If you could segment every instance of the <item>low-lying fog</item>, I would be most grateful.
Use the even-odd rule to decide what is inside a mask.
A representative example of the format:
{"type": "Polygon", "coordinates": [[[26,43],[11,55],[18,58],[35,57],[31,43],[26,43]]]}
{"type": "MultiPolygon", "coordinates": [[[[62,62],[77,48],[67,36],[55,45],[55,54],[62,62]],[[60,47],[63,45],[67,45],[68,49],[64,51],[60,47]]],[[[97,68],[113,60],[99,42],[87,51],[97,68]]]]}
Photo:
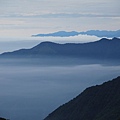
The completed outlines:
{"type": "Polygon", "coordinates": [[[118,65],[115,66],[111,65],[107,65],[93,64],[92,62],[88,64],[86,64],[81,61],[82,62],[77,62],[73,60],[65,60],[68,61],[64,63],[64,60],[40,59],[36,61],[32,60],[24,60],[21,62],[18,60],[0,59],[0,116],[3,117],[8,118],[11,120],[41,120],[45,117],[51,112],[58,107],[71,99],[76,96],[80,93],[87,87],[94,85],[103,83],[105,81],[110,80],[120,75],[120,66],[118,65]],[[60,64],[52,64],[54,63],[58,63],[58,60],[60,64]]]}

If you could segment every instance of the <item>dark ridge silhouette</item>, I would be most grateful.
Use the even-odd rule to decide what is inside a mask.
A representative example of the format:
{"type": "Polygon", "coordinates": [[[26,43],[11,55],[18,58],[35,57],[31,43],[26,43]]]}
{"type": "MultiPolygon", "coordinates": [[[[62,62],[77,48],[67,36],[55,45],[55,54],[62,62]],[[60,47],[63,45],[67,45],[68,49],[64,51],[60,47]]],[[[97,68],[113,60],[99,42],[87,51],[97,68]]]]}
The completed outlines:
{"type": "Polygon", "coordinates": [[[102,31],[98,30],[88,30],[90,31],[81,32],[73,31],[69,32],[63,31],[53,32],[55,33],[42,34],[32,35],[32,37],[52,37],[50,36],[55,37],[67,37],[81,35],[93,35],[99,37],[106,37],[111,38],[116,37],[120,37],[120,30],[113,31],[101,30],[102,31]]]}
{"type": "Polygon", "coordinates": [[[77,44],[73,43],[59,44],[51,42],[43,42],[34,47],[30,49],[23,49],[11,52],[9,52],[1,54],[1,57],[34,57],[32,58],[37,57],[49,56],[54,57],[54,56],[61,57],[59,56],[71,57],[84,58],[99,59],[120,59],[120,39],[118,38],[108,39],[104,38],[100,40],[95,42],[85,43],[79,43],[77,44]]]}
{"type": "Polygon", "coordinates": [[[120,76],[110,81],[106,82],[101,85],[98,85],[90,87],[85,90],[79,95],[75,98],[67,103],[61,106],[54,111],[45,118],[44,120],[120,120],[120,76]]]}
{"type": "Polygon", "coordinates": [[[0,120],[9,120],[7,119],[0,117],[0,120]]]}

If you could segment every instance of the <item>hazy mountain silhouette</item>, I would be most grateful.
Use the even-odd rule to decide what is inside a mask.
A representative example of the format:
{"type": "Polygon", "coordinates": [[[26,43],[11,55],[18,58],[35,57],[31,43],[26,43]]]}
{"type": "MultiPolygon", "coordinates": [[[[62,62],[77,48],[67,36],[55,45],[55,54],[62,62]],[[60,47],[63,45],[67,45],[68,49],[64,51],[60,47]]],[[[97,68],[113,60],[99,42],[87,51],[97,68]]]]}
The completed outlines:
{"type": "Polygon", "coordinates": [[[95,42],[85,43],[80,43],[74,44],[76,43],[59,44],[51,42],[43,42],[34,47],[30,49],[23,49],[11,52],[7,52],[0,55],[2,57],[35,57],[41,57],[46,56],[55,57],[55,56],[59,57],[63,56],[68,57],[87,58],[98,59],[120,59],[120,39],[118,38],[114,38],[111,40],[104,38],[100,40],[95,42]]]}
{"type": "Polygon", "coordinates": [[[120,37],[120,30],[113,31],[101,30],[102,31],[98,30],[88,30],[90,31],[81,32],[73,31],[69,32],[63,31],[54,32],[54,33],[43,34],[31,35],[34,37],[51,37],[49,36],[56,37],[67,37],[81,35],[93,35],[99,37],[106,37],[111,38],[116,37],[120,37]]]}
{"type": "Polygon", "coordinates": [[[90,87],[85,90],[79,95],[75,98],[67,103],[61,106],[53,112],[47,116],[44,120],[120,120],[120,77],[116,78],[111,81],[106,82],[101,85],[97,85],[92,87],[90,87]]]}
{"type": "Polygon", "coordinates": [[[120,37],[120,30],[115,31],[111,31],[101,30],[103,31],[97,30],[91,30],[84,32],[80,32],[80,34],[85,35],[93,35],[99,37],[106,37],[111,38],[116,37],[120,37]]]}
{"type": "Polygon", "coordinates": [[[45,34],[43,34],[31,35],[34,37],[47,37],[51,36],[56,37],[64,37],[75,36],[79,34],[78,32],[74,31],[69,32],[63,31],[59,31],[57,32],[45,34]]]}

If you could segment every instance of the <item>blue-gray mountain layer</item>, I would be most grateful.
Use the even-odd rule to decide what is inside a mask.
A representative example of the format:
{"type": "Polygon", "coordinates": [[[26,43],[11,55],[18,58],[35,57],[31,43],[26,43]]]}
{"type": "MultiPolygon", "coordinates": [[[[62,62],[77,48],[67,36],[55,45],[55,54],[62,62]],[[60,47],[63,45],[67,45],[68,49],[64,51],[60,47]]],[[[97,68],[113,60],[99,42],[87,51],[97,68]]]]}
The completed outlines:
{"type": "Polygon", "coordinates": [[[32,35],[32,37],[67,37],[81,35],[87,35],[101,37],[113,38],[114,37],[120,37],[120,30],[113,31],[101,30],[102,31],[98,30],[88,30],[90,31],[81,32],[73,31],[69,32],[63,31],[53,32],[55,33],[42,34],[32,35]]]}
{"type": "Polygon", "coordinates": [[[120,39],[118,38],[114,38],[109,40],[109,39],[104,38],[100,40],[95,42],[85,43],[76,43],[78,44],[73,43],[59,44],[51,42],[43,42],[34,47],[30,49],[23,49],[11,52],[7,52],[0,55],[2,57],[28,57],[37,58],[45,56],[54,57],[66,57],[79,58],[83,58],[100,59],[107,59],[107,60],[111,59],[115,59],[120,60],[120,39]]]}

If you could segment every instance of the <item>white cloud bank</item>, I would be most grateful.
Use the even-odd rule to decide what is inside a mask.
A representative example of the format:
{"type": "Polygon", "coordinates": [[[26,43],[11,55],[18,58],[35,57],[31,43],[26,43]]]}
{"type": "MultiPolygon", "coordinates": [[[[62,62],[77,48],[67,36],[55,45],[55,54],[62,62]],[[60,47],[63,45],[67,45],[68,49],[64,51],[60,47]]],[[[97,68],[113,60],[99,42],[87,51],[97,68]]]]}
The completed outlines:
{"type": "Polygon", "coordinates": [[[0,38],[0,53],[11,51],[12,51],[24,48],[31,48],[36,45],[40,43],[41,42],[45,41],[49,41],[62,44],[67,43],[83,43],[96,41],[101,39],[95,36],[81,35],[77,35],[79,36],[63,37],[25,37],[21,38],[23,37],[19,38],[21,37],[18,38],[14,37],[16,38],[12,38],[6,37],[0,38]]]}

